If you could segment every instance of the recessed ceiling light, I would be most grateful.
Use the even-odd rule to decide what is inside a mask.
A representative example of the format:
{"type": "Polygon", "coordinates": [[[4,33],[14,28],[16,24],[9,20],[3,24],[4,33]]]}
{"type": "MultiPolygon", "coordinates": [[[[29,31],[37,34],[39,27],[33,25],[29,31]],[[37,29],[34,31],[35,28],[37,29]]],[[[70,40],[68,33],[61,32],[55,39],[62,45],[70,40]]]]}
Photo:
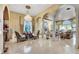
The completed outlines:
{"type": "Polygon", "coordinates": [[[70,10],[72,8],[68,8],[65,10],[70,10]]]}
{"type": "Polygon", "coordinates": [[[24,6],[28,9],[31,9],[31,6],[29,5],[24,6]]]}

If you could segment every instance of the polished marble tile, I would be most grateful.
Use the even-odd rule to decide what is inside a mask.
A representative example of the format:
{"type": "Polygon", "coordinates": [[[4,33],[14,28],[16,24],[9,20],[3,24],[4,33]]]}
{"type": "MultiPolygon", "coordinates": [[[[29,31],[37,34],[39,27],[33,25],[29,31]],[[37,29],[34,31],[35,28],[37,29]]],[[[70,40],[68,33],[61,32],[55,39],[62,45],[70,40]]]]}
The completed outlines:
{"type": "Polygon", "coordinates": [[[72,47],[71,44],[71,40],[66,40],[68,39],[64,40],[57,40],[51,39],[47,40],[44,38],[42,39],[41,37],[40,39],[34,40],[29,40],[24,42],[16,43],[7,42],[6,45],[6,47],[7,45],[9,49],[8,50],[6,53],[9,54],[66,54],[79,53],[79,50],[72,47]]]}

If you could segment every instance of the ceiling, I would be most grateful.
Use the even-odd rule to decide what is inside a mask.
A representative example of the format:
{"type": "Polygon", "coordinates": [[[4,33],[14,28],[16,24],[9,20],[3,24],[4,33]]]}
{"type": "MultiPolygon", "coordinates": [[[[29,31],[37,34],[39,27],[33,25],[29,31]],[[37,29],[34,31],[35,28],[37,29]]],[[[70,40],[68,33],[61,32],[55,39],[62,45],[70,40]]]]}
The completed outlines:
{"type": "Polygon", "coordinates": [[[73,5],[62,5],[59,10],[58,17],[60,21],[60,19],[65,20],[70,19],[76,16],[75,9],[73,5]]]}
{"type": "MultiPolygon", "coordinates": [[[[29,14],[32,16],[36,16],[38,14],[51,6],[53,5],[51,4],[31,4],[31,9],[29,10],[29,14]]],[[[8,6],[10,11],[12,11],[23,14],[26,14],[26,7],[25,9],[26,4],[9,4],[8,6]]]]}

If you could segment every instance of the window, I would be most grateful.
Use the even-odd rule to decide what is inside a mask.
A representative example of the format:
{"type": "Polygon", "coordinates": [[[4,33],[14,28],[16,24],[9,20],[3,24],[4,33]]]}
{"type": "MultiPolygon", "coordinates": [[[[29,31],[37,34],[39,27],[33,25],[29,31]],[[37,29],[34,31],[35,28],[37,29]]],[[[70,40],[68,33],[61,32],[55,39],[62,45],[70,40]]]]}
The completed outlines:
{"type": "Polygon", "coordinates": [[[24,21],[24,32],[32,32],[32,22],[30,21],[24,21]]]}

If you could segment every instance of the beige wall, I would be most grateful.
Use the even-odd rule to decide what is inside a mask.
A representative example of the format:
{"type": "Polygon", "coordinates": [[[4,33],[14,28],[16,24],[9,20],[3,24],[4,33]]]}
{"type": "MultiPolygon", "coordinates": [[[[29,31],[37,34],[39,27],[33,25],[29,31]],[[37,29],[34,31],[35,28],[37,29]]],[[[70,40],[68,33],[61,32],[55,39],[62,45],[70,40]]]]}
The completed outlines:
{"type": "Polygon", "coordinates": [[[19,32],[21,32],[20,24],[21,25],[23,25],[24,17],[25,15],[14,12],[10,11],[10,15],[9,24],[9,28],[13,29],[19,32]]]}
{"type": "MultiPolygon", "coordinates": [[[[53,14],[59,8],[60,5],[54,5],[45,10],[46,10],[38,14],[37,16],[34,17],[34,19],[33,19],[33,27],[36,33],[37,32],[37,30],[42,30],[42,18],[45,13],[50,13],[51,14],[51,13],[53,14]],[[41,17],[39,20],[39,21],[37,19],[38,17],[41,17]],[[38,23],[39,22],[39,23],[38,23]]],[[[16,30],[16,31],[20,32],[19,18],[21,16],[21,24],[23,24],[24,16],[23,14],[20,14],[15,12],[10,11],[9,27],[16,30]]]]}
{"type": "Polygon", "coordinates": [[[36,16],[34,17],[35,21],[35,33],[36,33],[38,29],[42,31],[42,22],[43,18],[42,20],[44,14],[46,13],[53,14],[57,11],[55,10],[59,10],[57,9],[61,6],[59,5],[53,5],[44,11],[40,13],[36,16]],[[39,17],[40,17],[41,17],[38,24],[37,19],[39,17]],[[39,25],[39,23],[40,23],[40,24],[39,25]]]}

